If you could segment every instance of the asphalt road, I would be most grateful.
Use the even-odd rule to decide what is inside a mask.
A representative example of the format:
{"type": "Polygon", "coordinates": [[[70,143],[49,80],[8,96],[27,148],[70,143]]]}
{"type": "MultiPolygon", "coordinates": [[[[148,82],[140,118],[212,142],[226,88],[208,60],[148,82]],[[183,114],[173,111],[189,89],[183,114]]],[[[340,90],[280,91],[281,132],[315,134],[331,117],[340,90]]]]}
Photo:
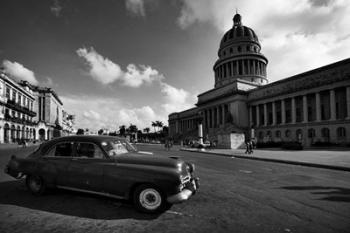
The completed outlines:
{"type": "MultiPolygon", "coordinates": [[[[201,178],[201,186],[199,192],[188,201],[179,205],[175,205],[168,211],[160,215],[149,215],[138,213],[129,203],[108,198],[65,191],[52,191],[44,196],[38,197],[32,195],[26,191],[23,181],[17,181],[3,173],[4,165],[14,150],[8,149],[0,149],[0,228],[0,232],[85,232],[163,232],[298,232],[350,232],[350,173],[291,165],[248,160],[189,152],[175,151],[165,152],[161,146],[138,146],[142,150],[163,153],[167,156],[181,156],[186,160],[196,164],[196,174],[201,178]]],[[[17,154],[22,156],[34,148],[17,149],[17,154]]]]}

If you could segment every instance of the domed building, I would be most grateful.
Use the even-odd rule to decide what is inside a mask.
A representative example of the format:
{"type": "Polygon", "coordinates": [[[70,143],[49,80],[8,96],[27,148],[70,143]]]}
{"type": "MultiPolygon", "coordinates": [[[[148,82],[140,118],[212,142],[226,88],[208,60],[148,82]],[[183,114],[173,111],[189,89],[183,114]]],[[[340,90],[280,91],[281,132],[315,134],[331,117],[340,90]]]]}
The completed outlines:
{"type": "Polygon", "coordinates": [[[238,148],[243,145],[246,138],[251,139],[261,144],[292,142],[298,142],[307,147],[318,145],[350,145],[350,58],[322,67],[268,84],[266,68],[268,63],[267,59],[261,52],[261,46],[254,30],[242,24],[242,16],[236,13],[233,20],[233,27],[223,35],[218,52],[218,58],[213,67],[215,82],[214,88],[198,95],[198,101],[195,108],[189,109],[182,112],[173,113],[169,115],[169,135],[178,141],[201,140],[215,142],[220,148],[238,148]]]}
{"type": "Polygon", "coordinates": [[[215,87],[220,87],[230,83],[234,82],[238,79],[240,79],[260,85],[267,84],[266,71],[266,67],[268,62],[265,56],[260,53],[261,47],[257,36],[254,31],[250,28],[242,25],[240,14],[236,14],[233,19],[234,23],[232,29],[231,29],[225,33],[221,41],[218,53],[219,58],[214,66],[215,80],[215,87]]]}

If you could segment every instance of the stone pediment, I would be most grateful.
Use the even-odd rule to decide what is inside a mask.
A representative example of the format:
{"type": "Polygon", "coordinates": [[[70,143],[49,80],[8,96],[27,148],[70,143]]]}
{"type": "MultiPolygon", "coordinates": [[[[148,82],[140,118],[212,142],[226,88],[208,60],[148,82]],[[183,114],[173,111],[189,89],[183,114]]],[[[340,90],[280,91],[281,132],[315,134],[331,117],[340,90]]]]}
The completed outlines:
{"type": "Polygon", "coordinates": [[[199,95],[198,96],[198,101],[197,106],[209,102],[228,96],[231,96],[235,94],[247,94],[248,91],[252,89],[256,88],[256,85],[250,83],[243,80],[236,80],[236,81],[221,87],[212,89],[199,95]]]}

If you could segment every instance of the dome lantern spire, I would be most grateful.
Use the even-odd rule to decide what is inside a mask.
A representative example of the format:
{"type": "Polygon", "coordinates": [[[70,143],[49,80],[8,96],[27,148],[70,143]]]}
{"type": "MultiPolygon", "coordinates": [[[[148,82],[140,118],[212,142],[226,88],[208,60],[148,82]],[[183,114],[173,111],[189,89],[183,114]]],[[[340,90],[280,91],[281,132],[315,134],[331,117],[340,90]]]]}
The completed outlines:
{"type": "Polygon", "coordinates": [[[236,7],[236,13],[233,18],[234,26],[241,26],[242,25],[241,21],[241,17],[242,18],[240,14],[239,15],[236,7]]]}

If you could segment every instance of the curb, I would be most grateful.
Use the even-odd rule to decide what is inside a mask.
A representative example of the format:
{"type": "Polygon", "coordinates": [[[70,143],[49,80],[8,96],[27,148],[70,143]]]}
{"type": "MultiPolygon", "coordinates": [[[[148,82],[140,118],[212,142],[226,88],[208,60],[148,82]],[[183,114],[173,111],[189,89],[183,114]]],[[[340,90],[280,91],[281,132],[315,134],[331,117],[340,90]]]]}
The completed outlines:
{"type": "Polygon", "coordinates": [[[240,155],[232,155],[220,153],[210,152],[198,150],[191,150],[183,149],[183,148],[179,150],[183,151],[194,152],[220,156],[231,157],[242,159],[254,160],[270,162],[287,164],[298,165],[302,166],[320,168],[334,170],[350,172],[350,167],[339,166],[333,165],[320,164],[305,162],[297,161],[285,160],[281,160],[269,158],[251,157],[244,156],[240,155]]]}

